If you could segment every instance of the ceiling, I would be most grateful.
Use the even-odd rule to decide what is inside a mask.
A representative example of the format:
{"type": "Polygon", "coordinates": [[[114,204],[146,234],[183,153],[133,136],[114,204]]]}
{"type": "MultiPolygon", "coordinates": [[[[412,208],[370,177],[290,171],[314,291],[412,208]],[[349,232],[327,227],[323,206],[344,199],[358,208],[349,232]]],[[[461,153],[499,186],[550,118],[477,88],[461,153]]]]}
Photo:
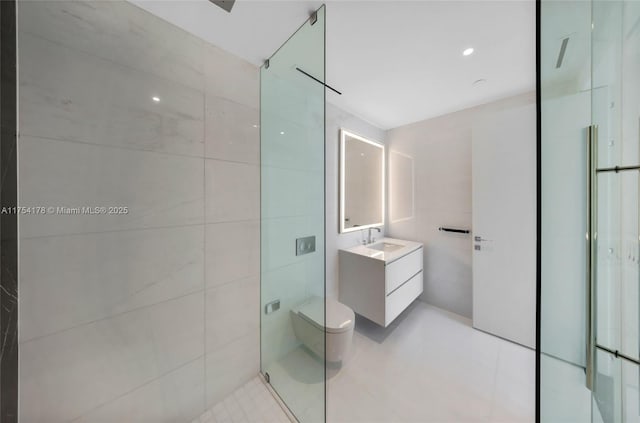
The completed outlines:
{"type": "MultiPolygon", "coordinates": [[[[324,2],[327,6],[326,45],[326,82],[342,92],[342,97],[328,90],[327,100],[382,129],[389,129],[535,89],[535,2],[511,0],[493,1],[395,1],[343,0],[324,2]],[[468,47],[474,47],[473,55],[464,57],[461,52],[468,47]],[[474,84],[480,78],[487,82],[474,84]]],[[[261,65],[323,2],[311,1],[238,0],[230,14],[206,0],[158,1],[130,0],[144,9],[220,47],[257,65],[261,65]]]]}

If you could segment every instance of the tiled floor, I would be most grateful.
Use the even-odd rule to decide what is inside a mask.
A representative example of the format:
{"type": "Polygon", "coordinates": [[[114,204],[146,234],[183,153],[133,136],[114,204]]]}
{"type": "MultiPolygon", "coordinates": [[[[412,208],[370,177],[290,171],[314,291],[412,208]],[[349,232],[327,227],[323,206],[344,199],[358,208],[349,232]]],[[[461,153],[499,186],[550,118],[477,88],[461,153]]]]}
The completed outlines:
{"type": "Polygon", "coordinates": [[[470,320],[417,301],[387,329],[383,329],[368,321],[358,319],[352,353],[341,369],[329,377],[327,393],[327,422],[433,422],[444,423],[483,422],[533,422],[535,417],[535,351],[473,329],[470,320]]]}
{"type": "MultiPolygon", "coordinates": [[[[472,328],[470,320],[417,301],[388,328],[384,329],[364,319],[358,318],[352,351],[340,370],[328,366],[327,403],[327,423],[464,423],[468,422],[505,423],[533,422],[535,417],[534,399],[535,393],[535,352],[531,350],[472,328]]],[[[268,369],[274,387],[301,421],[306,423],[323,421],[324,389],[322,377],[322,363],[313,357],[303,348],[297,348],[268,369]]],[[[253,423],[259,414],[245,412],[246,420],[253,423]]],[[[240,402],[241,393],[231,401],[240,402]]]]}
{"type": "MultiPolygon", "coordinates": [[[[585,373],[583,368],[571,365],[564,361],[542,354],[541,359],[541,421],[552,421],[569,422],[573,421],[586,422],[595,422],[603,420],[597,413],[592,421],[591,392],[585,387],[585,373]]],[[[597,410],[597,406],[592,409],[597,410]]]]}
{"type": "MultiPolygon", "coordinates": [[[[270,375],[271,385],[284,401],[301,423],[323,423],[325,419],[325,374],[324,363],[311,354],[303,347],[298,347],[276,362],[268,366],[267,371],[270,375]]],[[[327,423],[333,421],[327,419],[327,423]]]]}
{"type": "Polygon", "coordinates": [[[193,421],[193,423],[290,423],[289,419],[285,413],[259,377],[255,378],[204,413],[200,418],[193,421]]]}

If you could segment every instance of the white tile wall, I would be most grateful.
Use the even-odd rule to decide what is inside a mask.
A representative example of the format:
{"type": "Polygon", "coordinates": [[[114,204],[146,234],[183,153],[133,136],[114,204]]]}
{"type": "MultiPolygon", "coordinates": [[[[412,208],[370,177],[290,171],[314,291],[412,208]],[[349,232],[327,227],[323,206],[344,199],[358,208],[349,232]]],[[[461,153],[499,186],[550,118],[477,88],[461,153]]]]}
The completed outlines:
{"type": "Polygon", "coordinates": [[[136,421],[153,423],[190,421],[254,377],[259,371],[259,127],[259,69],[125,2],[32,1],[19,4],[20,95],[19,194],[21,206],[128,206],[127,215],[23,215],[19,217],[20,245],[20,421],[28,423],[136,421]]]}
{"type": "MultiPolygon", "coordinates": [[[[203,86],[203,76],[205,72],[205,55],[208,47],[205,42],[132,5],[116,2],[36,1],[27,2],[19,7],[19,29],[21,37],[27,33],[37,35],[65,46],[73,48],[79,52],[85,52],[135,69],[201,90],[203,86]]],[[[248,69],[246,63],[228,54],[222,54],[211,64],[231,62],[248,69]]],[[[234,76],[233,65],[220,66],[220,75],[222,79],[234,76]]],[[[247,93],[254,92],[248,87],[247,93]]]]}
{"type": "MultiPolygon", "coordinates": [[[[389,236],[397,238],[414,240],[424,243],[424,291],[420,299],[466,317],[472,316],[472,250],[471,237],[446,233],[437,231],[440,226],[471,228],[471,188],[471,131],[473,120],[480,118],[482,114],[497,109],[535,102],[534,94],[528,93],[477,107],[392,129],[387,132],[387,146],[390,151],[401,153],[412,158],[414,162],[414,214],[412,218],[390,223],[387,227],[389,236]]],[[[395,181],[389,180],[389,192],[400,191],[400,187],[394,187],[395,181]]]]}
{"type": "Polygon", "coordinates": [[[207,159],[205,163],[206,197],[206,216],[207,222],[225,222],[243,220],[256,219],[260,218],[260,188],[259,167],[255,165],[207,159]]]}
{"type": "Polygon", "coordinates": [[[240,386],[255,377],[259,372],[260,349],[259,341],[260,337],[259,330],[254,330],[215,350],[210,350],[207,354],[205,363],[206,369],[206,405],[211,406],[217,403],[240,386]]]}
{"type": "Polygon", "coordinates": [[[204,303],[202,294],[196,293],[113,317],[66,330],[53,335],[20,344],[20,420],[24,422],[64,422],[74,419],[127,393],[201,356],[203,349],[204,303]]]}
{"type": "Polygon", "coordinates": [[[202,157],[204,145],[203,137],[204,127],[203,92],[169,80],[60,45],[52,41],[24,33],[20,38],[20,46],[29,53],[21,55],[20,83],[21,97],[21,134],[48,138],[63,139],[103,145],[164,152],[202,157]],[[155,95],[159,98],[159,103],[152,100],[155,95]],[[46,108],[50,113],[41,113],[46,108]]]}
{"type": "Polygon", "coordinates": [[[212,45],[207,45],[204,54],[205,88],[208,98],[215,97],[228,99],[234,102],[248,107],[253,110],[260,108],[260,98],[259,94],[260,86],[260,77],[258,69],[253,65],[218,48],[212,45]]]}
{"type": "Polygon", "coordinates": [[[206,236],[207,254],[206,261],[207,287],[209,288],[221,285],[233,281],[259,275],[260,271],[260,223],[256,220],[210,224],[206,225],[206,236]]]}
{"type": "Polygon", "coordinates": [[[79,423],[99,423],[130,422],[148,423],[165,422],[189,422],[194,416],[194,410],[201,410],[205,408],[204,401],[203,388],[204,358],[200,357],[141,387],[82,416],[75,421],[79,423]]]}
{"type": "Polygon", "coordinates": [[[204,238],[201,225],[184,227],[98,233],[23,239],[20,244],[20,255],[24,261],[20,282],[20,299],[28,311],[21,314],[20,327],[20,337],[23,342],[38,337],[43,336],[146,306],[199,291],[203,289],[204,238]]]}
{"type": "Polygon", "coordinates": [[[324,174],[323,170],[315,171],[308,171],[267,166],[262,166],[263,177],[262,182],[264,191],[270,194],[261,198],[261,206],[264,214],[273,218],[292,217],[310,215],[322,215],[324,200],[319,194],[324,191],[324,174]]]}
{"type": "MultiPolygon", "coordinates": [[[[234,281],[207,290],[206,298],[207,302],[206,339],[207,351],[214,351],[223,347],[241,336],[254,335],[260,330],[259,323],[260,304],[259,299],[260,292],[259,281],[259,276],[255,275],[248,278],[234,281]]],[[[222,362],[217,364],[225,367],[226,363],[222,362]]]]}
{"type": "Polygon", "coordinates": [[[19,176],[20,204],[24,206],[102,207],[125,206],[129,208],[128,214],[82,215],[35,215],[29,214],[20,216],[20,236],[24,238],[56,235],[182,225],[203,223],[204,191],[203,171],[204,164],[202,159],[144,151],[121,149],[68,141],[21,136],[19,142],[19,176]]]}
{"type": "Polygon", "coordinates": [[[253,164],[258,164],[260,160],[259,154],[260,146],[256,141],[259,137],[260,125],[259,108],[252,107],[223,98],[208,94],[206,100],[206,122],[205,151],[206,157],[253,164]]]}

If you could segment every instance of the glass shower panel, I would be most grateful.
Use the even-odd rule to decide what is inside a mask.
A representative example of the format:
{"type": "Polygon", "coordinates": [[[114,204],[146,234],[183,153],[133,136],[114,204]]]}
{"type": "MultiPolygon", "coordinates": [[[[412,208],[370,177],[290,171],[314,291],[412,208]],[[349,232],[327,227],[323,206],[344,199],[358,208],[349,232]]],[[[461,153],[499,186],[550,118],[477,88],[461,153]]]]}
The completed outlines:
{"type": "Polygon", "coordinates": [[[597,280],[597,317],[596,322],[597,344],[613,351],[617,350],[630,357],[637,359],[639,355],[638,321],[640,317],[638,299],[639,295],[638,286],[638,200],[639,184],[637,172],[601,172],[598,176],[598,197],[597,280]]]}
{"type": "Polygon", "coordinates": [[[586,315],[587,294],[585,281],[587,264],[585,231],[587,219],[586,206],[586,150],[587,128],[590,124],[591,111],[590,86],[590,49],[591,7],[588,2],[580,1],[545,0],[540,3],[541,143],[541,263],[540,374],[540,417],[542,422],[585,422],[590,420],[591,396],[585,385],[586,347],[587,324],[586,315]]]}
{"type": "Polygon", "coordinates": [[[261,351],[261,372],[300,422],[323,422],[325,418],[324,304],[325,292],[325,230],[324,197],[325,163],[324,159],[325,101],[324,77],[325,67],[325,10],[323,6],[275,53],[261,69],[261,351]],[[317,312],[302,315],[302,305],[317,312]]]}
{"type": "MultiPolygon", "coordinates": [[[[593,2],[592,7],[593,20],[592,35],[592,89],[591,93],[592,109],[592,124],[597,126],[597,167],[604,168],[621,164],[620,121],[620,77],[621,13],[622,2],[593,2]]],[[[599,173],[597,179],[597,212],[596,293],[596,330],[598,343],[612,350],[618,350],[620,343],[620,319],[619,306],[621,298],[620,269],[621,238],[620,207],[622,198],[620,179],[617,174],[599,173]]]]}
{"type": "Polygon", "coordinates": [[[638,226],[639,175],[637,169],[616,171],[615,166],[635,166],[640,165],[638,128],[640,91],[638,68],[638,27],[640,23],[637,2],[597,1],[592,4],[593,15],[592,46],[592,123],[597,126],[598,170],[597,216],[596,305],[595,323],[597,356],[594,400],[604,422],[639,421],[638,406],[640,399],[637,390],[638,373],[639,313],[639,256],[638,245],[640,232],[638,226]]]}
{"type": "Polygon", "coordinates": [[[639,220],[640,182],[638,170],[640,161],[640,1],[557,2],[552,0],[541,3],[542,149],[542,195],[541,368],[541,421],[635,422],[640,420],[639,364],[640,294],[638,287],[640,276],[639,220]],[[569,221],[562,221],[566,213],[572,213],[582,228],[582,240],[577,229],[569,244],[575,249],[558,250],[550,244],[569,221]],[[575,298],[585,300],[579,324],[567,325],[575,298]],[[558,262],[567,270],[566,276],[581,274],[575,281],[574,290],[561,291],[559,287],[571,285],[571,278],[555,279],[558,262]],[[584,194],[582,203],[564,204],[555,197],[564,186],[568,195],[584,194]],[[567,353],[567,344],[585,352],[584,361],[572,359],[567,353]],[[578,61],[583,69],[561,78],[565,65],[570,70],[578,61]],[[554,389],[554,382],[566,382],[570,372],[575,380],[561,390],[554,389]],[[593,187],[587,204],[587,165],[591,171],[593,187]],[[570,259],[578,245],[583,252],[584,262],[570,259]],[[559,301],[569,306],[569,315],[557,314],[559,301]],[[585,240],[590,238],[593,253],[589,262],[585,240]],[[582,8],[584,13],[562,14],[572,8],[582,8]],[[590,164],[586,154],[587,146],[594,152],[590,164]],[[589,211],[592,217],[590,233],[586,226],[589,211]],[[565,137],[569,127],[573,129],[574,138],[565,137]],[[562,332],[567,336],[563,339],[551,335],[562,332]],[[565,361],[549,363],[553,356],[565,361]],[[559,173],[560,163],[564,164],[565,174],[559,173]],[[589,352],[596,358],[590,366],[589,352]],[[577,16],[581,16],[579,28],[575,25],[577,16]],[[593,407],[584,407],[588,397],[593,407]],[[596,375],[591,385],[588,374],[596,375]],[[577,392],[582,400],[575,402],[577,392]],[[576,45],[575,39],[586,42],[576,45]],[[574,172],[579,168],[583,177],[574,172]]]}

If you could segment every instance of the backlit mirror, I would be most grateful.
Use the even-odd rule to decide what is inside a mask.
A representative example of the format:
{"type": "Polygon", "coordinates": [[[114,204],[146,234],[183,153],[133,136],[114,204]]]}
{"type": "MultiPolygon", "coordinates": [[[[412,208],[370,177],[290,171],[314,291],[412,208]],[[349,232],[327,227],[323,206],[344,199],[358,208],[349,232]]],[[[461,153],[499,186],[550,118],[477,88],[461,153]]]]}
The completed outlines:
{"type": "Polygon", "coordinates": [[[370,140],[345,130],[341,128],[340,135],[340,231],[342,233],[383,225],[384,221],[384,181],[385,177],[384,170],[385,163],[384,156],[384,146],[376,141],[370,140]]]}

